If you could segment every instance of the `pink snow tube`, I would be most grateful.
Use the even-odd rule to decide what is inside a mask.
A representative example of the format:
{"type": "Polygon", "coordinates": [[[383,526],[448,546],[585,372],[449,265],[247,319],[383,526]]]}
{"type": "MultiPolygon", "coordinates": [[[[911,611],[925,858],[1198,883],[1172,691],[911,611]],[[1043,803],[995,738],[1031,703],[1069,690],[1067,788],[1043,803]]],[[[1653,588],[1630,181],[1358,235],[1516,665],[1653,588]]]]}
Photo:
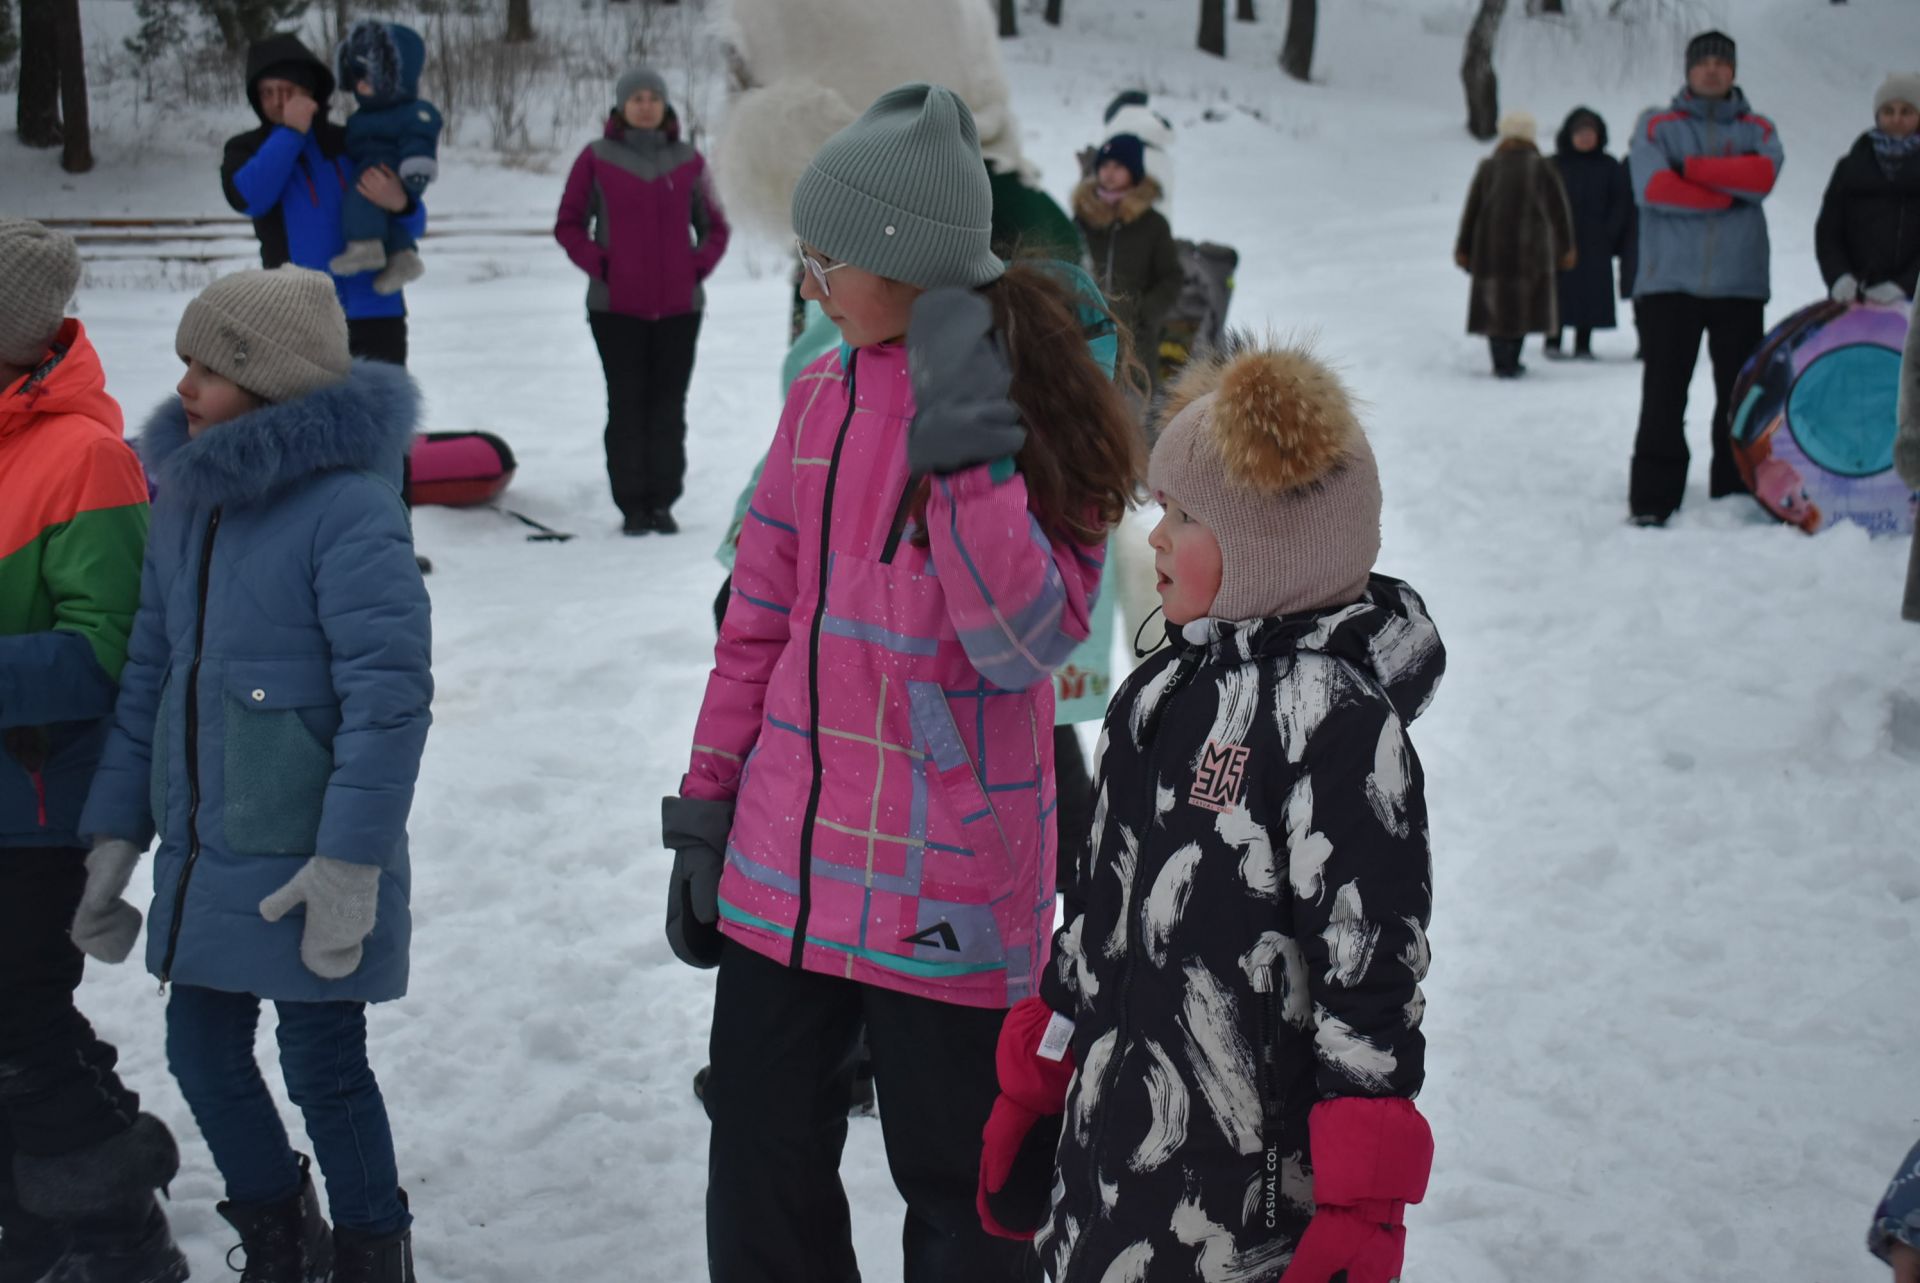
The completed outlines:
{"type": "Polygon", "coordinates": [[[416,437],[410,456],[409,495],[412,504],[460,507],[483,505],[497,498],[509,486],[518,465],[510,448],[501,438],[485,432],[429,433],[416,437]]]}

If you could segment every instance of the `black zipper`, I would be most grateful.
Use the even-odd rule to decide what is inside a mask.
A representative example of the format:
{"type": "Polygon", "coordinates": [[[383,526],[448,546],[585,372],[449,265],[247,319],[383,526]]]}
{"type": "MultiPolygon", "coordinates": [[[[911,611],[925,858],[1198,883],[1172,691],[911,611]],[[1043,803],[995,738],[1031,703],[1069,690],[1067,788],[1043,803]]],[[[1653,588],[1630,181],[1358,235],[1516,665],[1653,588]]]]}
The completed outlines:
{"type": "MultiPolygon", "coordinates": [[[[164,993],[176,953],[184,914],[184,902],[191,876],[200,852],[197,814],[201,799],[198,769],[198,682],[202,659],[213,550],[221,519],[221,509],[216,507],[210,516],[202,546],[197,589],[197,610],[193,658],[189,671],[185,693],[185,758],[190,797],[187,825],[189,849],[177,883],[167,947],[160,969],[160,986],[164,993]]],[[[165,752],[165,746],[154,745],[153,752],[165,752]]]]}
{"type": "Polygon", "coordinates": [[[830,459],[822,506],[818,593],[810,628],[809,651],[809,736],[813,772],[807,804],[803,815],[800,842],[798,877],[799,904],[794,925],[790,967],[802,969],[807,927],[811,906],[810,882],[813,836],[823,784],[824,767],[820,747],[819,645],[827,602],[834,493],[845,440],[857,407],[857,351],[850,355],[847,373],[847,411],[840,426],[830,459]]]}

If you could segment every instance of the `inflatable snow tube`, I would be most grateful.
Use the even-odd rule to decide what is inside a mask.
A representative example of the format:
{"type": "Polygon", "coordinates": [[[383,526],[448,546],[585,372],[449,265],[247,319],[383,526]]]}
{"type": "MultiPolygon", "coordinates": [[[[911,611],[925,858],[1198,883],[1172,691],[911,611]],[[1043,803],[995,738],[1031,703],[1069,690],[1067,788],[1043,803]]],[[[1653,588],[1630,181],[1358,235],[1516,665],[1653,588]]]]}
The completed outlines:
{"type": "Polygon", "coordinates": [[[510,448],[501,438],[485,432],[429,433],[416,438],[411,452],[409,470],[409,499],[412,504],[457,507],[477,506],[491,502],[507,489],[518,465],[510,448]]]}
{"type": "Polygon", "coordinates": [[[1810,534],[1849,520],[1876,534],[1912,533],[1915,498],[1892,468],[1899,378],[1908,319],[1906,306],[1847,305],[1823,301],[1796,312],[1772,330],[1742,370],[1734,387],[1731,433],[1736,461],[1756,500],[1775,517],[1810,534]]]}

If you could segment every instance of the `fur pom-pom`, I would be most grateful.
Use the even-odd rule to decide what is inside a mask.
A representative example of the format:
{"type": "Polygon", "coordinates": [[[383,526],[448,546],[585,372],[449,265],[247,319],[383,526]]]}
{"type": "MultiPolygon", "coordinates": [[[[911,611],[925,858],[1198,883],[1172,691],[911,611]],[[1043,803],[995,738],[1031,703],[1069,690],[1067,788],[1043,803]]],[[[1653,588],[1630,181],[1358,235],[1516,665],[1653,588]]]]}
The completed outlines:
{"type": "Polygon", "coordinates": [[[1308,486],[1329,474],[1364,443],[1364,433],[1348,392],[1334,371],[1304,346],[1253,346],[1244,336],[1232,336],[1219,354],[1192,363],[1169,390],[1162,407],[1162,421],[1168,423],[1199,400],[1210,397],[1207,426],[1230,476],[1256,490],[1276,494],[1308,486]]]}
{"type": "Polygon", "coordinates": [[[769,239],[779,241],[792,237],[791,200],[801,175],[827,139],[856,119],[858,113],[836,89],[814,81],[789,80],[744,93],[731,104],[713,159],[722,202],[736,222],[769,239]]]}

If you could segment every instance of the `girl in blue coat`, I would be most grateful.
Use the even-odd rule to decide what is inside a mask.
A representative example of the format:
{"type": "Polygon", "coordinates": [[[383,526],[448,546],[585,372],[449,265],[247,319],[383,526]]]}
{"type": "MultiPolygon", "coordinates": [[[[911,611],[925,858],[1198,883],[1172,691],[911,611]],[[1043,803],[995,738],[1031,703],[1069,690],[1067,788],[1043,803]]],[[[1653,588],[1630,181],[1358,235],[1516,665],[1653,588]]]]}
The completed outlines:
{"type": "Polygon", "coordinates": [[[129,953],[141,918],[121,897],[139,853],[158,835],[147,965],[170,990],[167,1058],[228,1187],[219,1211],[242,1236],[250,1280],[274,1282],[412,1280],[409,1220],[383,1101],[366,1056],[365,1005],[405,993],[409,935],[407,818],[430,717],[429,609],[398,484],[417,416],[418,390],[401,368],[349,359],[345,318],[327,276],[298,267],[243,272],[218,280],[188,306],[175,341],[187,368],[177,401],[155,413],[139,444],[158,486],[134,629],[111,734],[80,825],[95,840],[73,936],[92,956],[116,963],[129,953]],[[276,1002],[283,1075],[325,1177],[334,1230],[322,1220],[306,1160],[292,1150],[252,1053],[261,999],[276,1002]]]}

